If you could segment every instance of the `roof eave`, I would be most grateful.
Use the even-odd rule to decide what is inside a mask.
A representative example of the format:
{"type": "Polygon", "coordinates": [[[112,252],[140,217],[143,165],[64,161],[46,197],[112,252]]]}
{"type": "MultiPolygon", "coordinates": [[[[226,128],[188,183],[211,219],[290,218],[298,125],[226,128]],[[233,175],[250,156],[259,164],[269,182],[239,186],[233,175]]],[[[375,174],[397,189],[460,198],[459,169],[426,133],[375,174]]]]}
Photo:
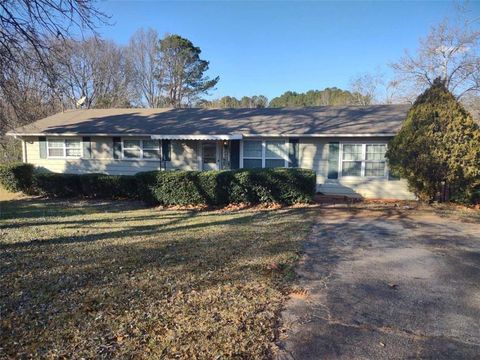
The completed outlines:
{"type": "Polygon", "coordinates": [[[7,132],[6,135],[15,137],[26,136],[50,136],[54,137],[59,136],[76,136],[121,137],[150,137],[153,139],[170,139],[193,140],[239,140],[243,138],[266,137],[295,137],[314,138],[337,137],[392,137],[397,134],[392,132],[372,133],[322,133],[310,134],[286,133],[282,134],[276,133],[264,133],[256,134],[252,133],[238,134],[173,134],[166,135],[150,134],[113,133],[23,133],[7,132]]]}

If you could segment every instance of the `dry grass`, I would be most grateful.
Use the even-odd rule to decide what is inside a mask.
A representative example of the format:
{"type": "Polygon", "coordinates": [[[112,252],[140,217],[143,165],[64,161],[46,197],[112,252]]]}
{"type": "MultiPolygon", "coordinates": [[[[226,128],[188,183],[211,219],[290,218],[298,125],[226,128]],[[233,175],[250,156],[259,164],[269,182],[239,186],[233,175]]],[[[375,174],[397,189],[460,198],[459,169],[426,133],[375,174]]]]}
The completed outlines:
{"type": "Polygon", "coordinates": [[[1,186],[0,187],[0,201],[8,201],[13,200],[20,199],[24,198],[24,195],[21,193],[13,193],[9,192],[6,190],[1,186]]]}
{"type": "Polygon", "coordinates": [[[300,241],[306,234],[312,222],[314,209],[308,208],[291,208],[275,210],[212,211],[204,212],[145,209],[135,203],[61,202],[41,200],[16,200],[1,203],[0,238],[0,358],[155,358],[178,359],[269,358],[274,350],[275,331],[281,306],[285,299],[293,272],[291,268],[297,257],[300,241]]]}

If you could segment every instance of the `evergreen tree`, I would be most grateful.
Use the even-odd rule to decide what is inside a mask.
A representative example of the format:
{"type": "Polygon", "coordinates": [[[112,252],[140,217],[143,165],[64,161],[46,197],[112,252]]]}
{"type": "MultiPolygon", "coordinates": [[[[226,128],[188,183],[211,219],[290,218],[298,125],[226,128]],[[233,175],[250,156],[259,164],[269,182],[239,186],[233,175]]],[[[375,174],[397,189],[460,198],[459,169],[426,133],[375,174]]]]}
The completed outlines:
{"type": "Polygon", "coordinates": [[[450,196],[453,200],[462,201],[471,201],[476,189],[480,188],[480,129],[471,116],[447,89],[443,80],[437,78],[430,88],[419,96],[410,110],[400,131],[397,135],[389,144],[389,148],[386,155],[391,169],[396,174],[407,179],[411,188],[420,199],[432,201],[444,188],[449,190],[450,196]]]}
{"type": "Polygon", "coordinates": [[[209,68],[209,62],[200,58],[201,49],[193,45],[191,41],[178,35],[168,35],[161,40],[158,48],[159,54],[157,73],[157,79],[166,93],[165,98],[168,105],[175,107],[180,107],[191,104],[196,101],[198,96],[206,93],[211,89],[215,87],[219,80],[218,76],[212,79],[205,75],[209,68]]]}
{"type": "Polygon", "coordinates": [[[278,97],[272,99],[269,105],[271,107],[299,107],[314,106],[337,105],[369,105],[371,99],[358,93],[353,93],[333,87],[334,88],[326,88],[323,90],[310,90],[305,93],[299,93],[291,91],[287,91],[278,97]]]}

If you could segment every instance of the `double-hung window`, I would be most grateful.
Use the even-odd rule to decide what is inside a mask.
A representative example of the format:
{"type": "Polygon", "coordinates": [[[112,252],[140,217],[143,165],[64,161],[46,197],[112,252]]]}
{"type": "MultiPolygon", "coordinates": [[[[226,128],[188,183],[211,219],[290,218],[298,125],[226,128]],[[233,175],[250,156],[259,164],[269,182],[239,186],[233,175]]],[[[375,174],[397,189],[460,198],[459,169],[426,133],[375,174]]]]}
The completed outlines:
{"type": "Polygon", "coordinates": [[[342,163],[342,176],[361,176],[362,172],[363,152],[363,144],[343,144],[342,163]]]}
{"type": "Polygon", "coordinates": [[[245,140],[243,143],[243,168],[267,168],[284,167],[286,166],[287,158],[286,144],[284,140],[267,140],[263,141],[259,140],[245,140]]]}
{"type": "Polygon", "coordinates": [[[285,167],[285,158],[286,154],[285,147],[285,141],[281,140],[275,140],[273,141],[265,141],[265,168],[285,167]]]}
{"type": "Polygon", "coordinates": [[[82,152],[82,143],[80,139],[76,138],[47,138],[47,152],[48,158],[71,158],[76,159],[81,158],[82,152]]]}
{"type": "Polygon", "coordinates": [[[160,157],[160,148],[158,140],[142,139],[123,139],[123,146],[122,150],[123,154],[123,158],[128,159],[135,159],[158,160],[160,157]]]}
{"type": "Polygon", "coordinates": [[[262,160],[263,146],[262,141],[243,141],[243,168],[262,168],[262,160]]]}
{"type": "Polygon", "coordinates": [[[386,153],[386,144],[366,144],[365,171],[365,177],[384,177],[386,173],[385,171],[386,167],[385,153],[386,153]]]}
{"type": "Polygon", "coordinates": [[[344,143],[342,146],[342,177],[386,177],[386,161],[385,157],[386,149],[386,144],[356,144],[344,143]]]}

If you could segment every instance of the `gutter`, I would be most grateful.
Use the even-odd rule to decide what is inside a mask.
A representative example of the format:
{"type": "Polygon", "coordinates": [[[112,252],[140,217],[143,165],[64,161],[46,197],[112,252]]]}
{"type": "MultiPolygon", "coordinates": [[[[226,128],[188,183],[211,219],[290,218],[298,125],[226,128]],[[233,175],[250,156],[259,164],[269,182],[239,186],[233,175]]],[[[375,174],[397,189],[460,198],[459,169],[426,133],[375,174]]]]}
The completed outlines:
{"type": "Polygon", "coordinates": [[[23,136],[49,136],[53,137],[70,136],[113,137],[149,137],[152,139],[174,139],[189,140],[241,140],[242,138],[267,137],[276,137],[285,138],[289,137],[308,138],[344,137],[392,137],[396,135],[396,133],[337,133],[333,134],[329,133],[305,134],[285,134],[271,133],[253,134],[249,133],[245,134],[234,134],[212,135],[201,134],[197,135],[193,134],[189,135],[167,135],[145,134],[113,133],[17,133],[7,132],[5,135],[14,137],[15,138],[23,136]]]}

